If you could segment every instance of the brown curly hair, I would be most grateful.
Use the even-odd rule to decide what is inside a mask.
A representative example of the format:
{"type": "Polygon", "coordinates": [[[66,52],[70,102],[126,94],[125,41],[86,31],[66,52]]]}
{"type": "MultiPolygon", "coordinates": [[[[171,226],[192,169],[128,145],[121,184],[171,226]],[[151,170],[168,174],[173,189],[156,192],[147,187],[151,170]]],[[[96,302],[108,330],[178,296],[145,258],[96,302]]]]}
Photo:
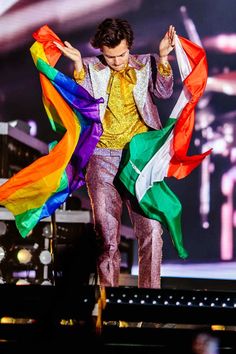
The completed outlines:
{"type": "Polygon", "coordinates": [[[127,42],[129,50],[133,44],[134,36],[133,31],[128,21],[121,19],[117,18],[111,19],[113,18],[108,18],[101,22],[98,26],[94,36],[90,40],[91,45],[95,48],[102,48],[104,45],[110,48],[113,48],[120,44],[121,41],[125,39],[127,42]]]}

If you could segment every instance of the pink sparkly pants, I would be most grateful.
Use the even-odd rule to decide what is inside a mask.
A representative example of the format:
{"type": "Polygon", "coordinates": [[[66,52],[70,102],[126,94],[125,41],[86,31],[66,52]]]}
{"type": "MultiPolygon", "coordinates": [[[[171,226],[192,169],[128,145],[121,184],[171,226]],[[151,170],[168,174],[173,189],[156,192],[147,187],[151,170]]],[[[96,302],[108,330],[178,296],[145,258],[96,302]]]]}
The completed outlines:
{"type": "Polygon", "coordinates": [[[160,270],[162,258],[162,228],[158,221],[144,217],[138,205],[133,196],[126,191],[124,186],[115,177],[118,170],[121,158],[121,150],[97,149],[98,153],[91,157],[87,168],[86,177],[86,182],[93,213],[95,231],[101,243],[101,247],[97,261],[98,275],[101,286],[119,286],[120,263],[121,259],[119,250],[121,217],[123,205],[124,202],[127,207],[135,235],[138,241],[138,265],[139,269],[138,286],[144,288],[160,288],[160,270]],[[102,156],[99,151],[103,154],[102,156]]]}

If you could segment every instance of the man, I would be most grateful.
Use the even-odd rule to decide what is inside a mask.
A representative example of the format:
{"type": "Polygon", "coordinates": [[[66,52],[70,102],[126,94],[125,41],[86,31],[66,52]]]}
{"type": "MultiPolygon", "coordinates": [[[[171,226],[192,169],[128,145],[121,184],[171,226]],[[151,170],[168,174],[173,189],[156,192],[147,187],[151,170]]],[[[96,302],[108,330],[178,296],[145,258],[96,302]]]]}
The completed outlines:
{"type": "Polygon", "coordinates": [[[161,129],[161,124],[156,106],[152,98],[169,98],[173,90],[173,78],[171,66],[168,62],[168,55],[173,50],[176,31],[171,25],[159,45],[159,54],[130,55],[133,42],[133,32],[128,22],[122,19],[105,19],[97,28],[96,32],[91,41],[92,47],[100,49],[101,55],[94,57],[82,59],[80,51],[66,41],[64,47],[55,42],[56,46],[61,50],[63,54],[74,62],[74,79],[96,98],[103,97],[104,101],[100,106],[100,113],[103,129],[103,133],[93,155],[90,159],[86,171],[86,182],[93,213],[95,230],[101,242],[101,247],[97,263],[100,284],[104,286],[119,286],[120,260],[119,246],[122,205],[126,203],[135,234],[138,240],[139,268],[138,287],[160,288],[160,270],[162,258],[162,227],[158,221],[146,218],[136,202],[120,183],[117,176],[122,158],[122,154],[126,151],[127,146],[134,135],[155,129],[161,129]]]}

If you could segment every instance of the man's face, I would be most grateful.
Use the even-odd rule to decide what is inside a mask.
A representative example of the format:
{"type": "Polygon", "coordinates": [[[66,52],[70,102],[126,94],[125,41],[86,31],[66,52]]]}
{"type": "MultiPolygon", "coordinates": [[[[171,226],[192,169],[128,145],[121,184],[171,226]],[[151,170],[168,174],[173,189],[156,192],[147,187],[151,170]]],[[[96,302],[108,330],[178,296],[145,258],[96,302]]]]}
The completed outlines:
{"type": "Polygon", "coordinates": [[[125,39],[121,41],[119,45],[113,48],[110,48],[106,46],[102,46],[101,50],[104,56],[104,58],[109,67],[116,71],[119,71],[125,68],[128,62],[129,54],[129,49],[127,43],[125,39]]]}

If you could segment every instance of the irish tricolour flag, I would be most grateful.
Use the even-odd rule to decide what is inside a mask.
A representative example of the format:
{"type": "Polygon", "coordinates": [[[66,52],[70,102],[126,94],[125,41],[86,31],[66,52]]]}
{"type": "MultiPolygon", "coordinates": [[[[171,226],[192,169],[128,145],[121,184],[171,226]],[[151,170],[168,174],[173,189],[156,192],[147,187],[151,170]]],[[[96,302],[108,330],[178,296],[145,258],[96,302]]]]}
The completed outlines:
{"type": "Polygon", "coordinates": [[[183,245],[183,240],[181,222],[181,217],[182,207],[180,202],[164,181],[165,177],[174,177],[178,179],[185,177],[193,171],[211,151],[211,150],[199,155],[187,156],[189,146],[194,125],[194,109],[204,92],[207,80],[207,64],[205,51],[201,47],[182,37],[176,35],[176,41],[175,50],[181,77],[183,84],[183,88],[181,93],[164,128],[157,131],[152,131],[136,135],[130,142],[127,154],[119,176],[121,180],[130,192],[135,195],[144,213],[150,218],[158,220],[166,227],[170,234],[174,245],[178,253],[181,258],[186,258],[188,255],[183,245]]]}

